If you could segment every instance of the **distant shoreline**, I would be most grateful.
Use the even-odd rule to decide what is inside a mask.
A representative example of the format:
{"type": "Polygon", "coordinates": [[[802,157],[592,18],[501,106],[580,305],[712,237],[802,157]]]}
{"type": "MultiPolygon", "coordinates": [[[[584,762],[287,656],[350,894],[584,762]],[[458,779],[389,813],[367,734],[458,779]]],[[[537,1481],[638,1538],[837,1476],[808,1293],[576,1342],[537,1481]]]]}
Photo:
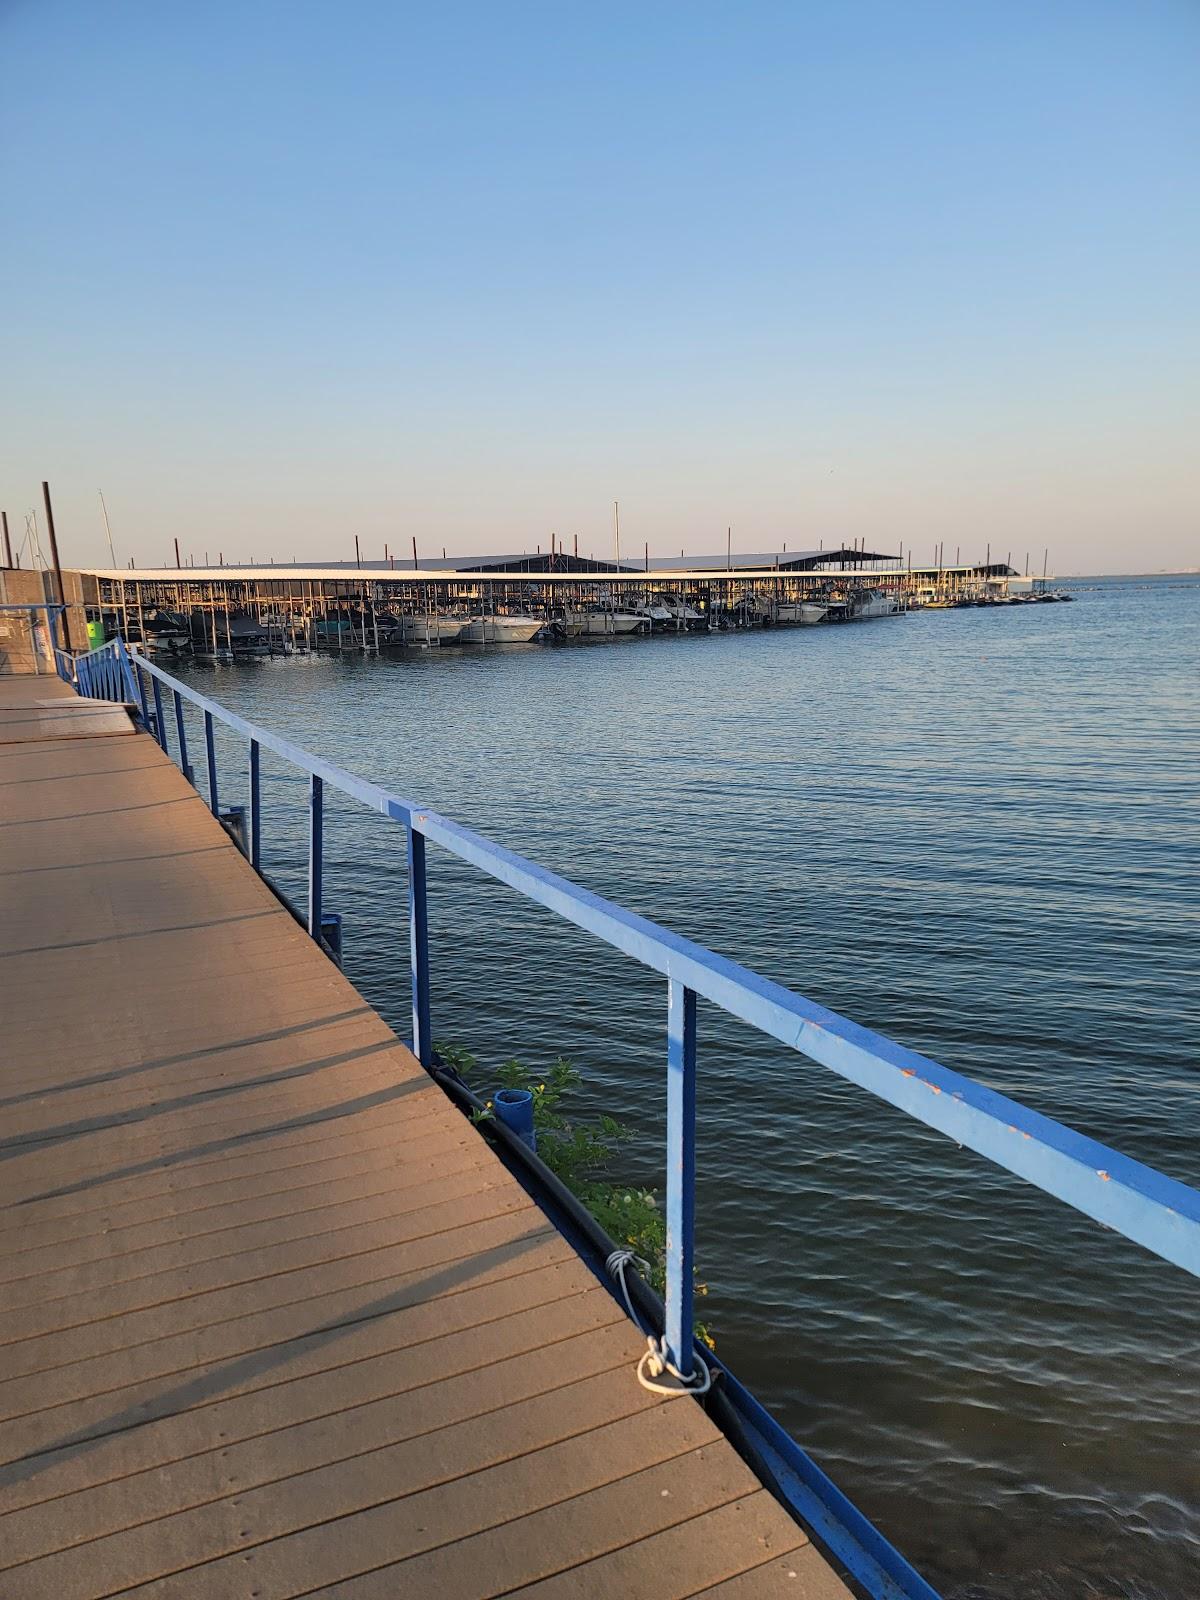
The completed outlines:
{"type": "Polygon", "coordinates": [[[1190,576],[1195,577],[1200,576],[1200,566],[1186,569],[1149,571],[1139,571],[1091,574],[1059,574],[1056,580],[1060,582],[1105,579],[1136,578],[1164,578],[1190,576]]]}

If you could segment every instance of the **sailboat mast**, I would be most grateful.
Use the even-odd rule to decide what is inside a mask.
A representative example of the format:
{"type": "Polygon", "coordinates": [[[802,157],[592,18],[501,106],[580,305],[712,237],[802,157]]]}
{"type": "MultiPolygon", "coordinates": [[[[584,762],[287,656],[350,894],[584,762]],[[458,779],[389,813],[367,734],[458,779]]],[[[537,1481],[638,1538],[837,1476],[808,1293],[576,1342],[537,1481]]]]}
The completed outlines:
{"type": "Polygon", "coordinates": [[[116,569],[116,561],[114,548],[107,510],[102,491],[98,491],[101,504],[112,568],[116,569]]]}

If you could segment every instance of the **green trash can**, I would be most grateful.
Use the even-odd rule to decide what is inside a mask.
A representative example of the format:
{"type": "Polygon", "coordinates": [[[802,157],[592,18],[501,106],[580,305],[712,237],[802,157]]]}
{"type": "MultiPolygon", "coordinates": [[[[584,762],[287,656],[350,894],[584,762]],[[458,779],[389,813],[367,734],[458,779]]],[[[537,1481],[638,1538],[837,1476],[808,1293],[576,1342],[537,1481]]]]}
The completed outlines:
{"type": "Polygon", "coordinates": [[[97,621],[88,621],[86,626],[88,646],[89,650],[96,650],[105,644],[105,632],[104,623],[97,621]]]}

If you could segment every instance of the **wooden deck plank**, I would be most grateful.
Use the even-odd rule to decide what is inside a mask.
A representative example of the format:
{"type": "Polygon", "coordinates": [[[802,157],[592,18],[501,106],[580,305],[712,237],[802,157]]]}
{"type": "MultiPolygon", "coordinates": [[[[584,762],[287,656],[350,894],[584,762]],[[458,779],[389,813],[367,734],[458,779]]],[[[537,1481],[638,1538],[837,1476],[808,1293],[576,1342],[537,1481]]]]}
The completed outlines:
{"type": "MultiPolygon", "coordinates": [[[[0,1275],[10,1319],[0,1334],[0,1584],[5,1599],[94,1600],[117,1594],[283,1598],[324,1588],[350,1594],[485,1596],[556,1583],[564,1594],[647,1595],[669,1559],[677,1592],[764,1576],[763,1595],[777,1592],[775,1549],[816,1556],[693,1401],[655,1398],[635,1383],[640,1335],[473,1129],[244,863],[196,793],[144,734],[4,741],[0,734],[0,878],[10,913],[0,930],[5,1066],[0,1082],[0,1275]]],[[[79,729],[61,688],[43,725],[79,729]]],[[[0,680],[0,715],[30,720],[0,680]]],[[[845,1594],[836,1586],[791,1591],[802,1600],[845,1594]]]]}
{"type": "Polygon", "coordinates": [[[10,1496],[33,1478],[40,1485],[56,1461],[79,1456],[90,1459],[128,1431],[168,1418],[173,1430],[187,1413],[225,1401],[241,1416],[249,1398],[277,1390],[270,1405],[293,1380],[318,1376],[325,1384],[330,1374],[385,1353],[402,1358],[433,1344],[455,1347],[456,1337],[489,1327],[526,1310],[543,1317],[561,1301],[589,1292],[596,1282],[570,1254],[546,1261],[546,1250],[535,1257],[532,1266],[515,1257],[507,1271],[490,1274],[487,1281],[408,1306],[393,1308],[384,1300],[368,1306],[358,1319],[319,1328],[245,1353],[230,1363],[214,1366],[201,1364],[154,1379],[135,1381],[73,1402],[48,1404],[7,1425],[0,1433],[6,1464],[0,1466],[0,1484],[10,1496]]]}
{"type": "MultiPolygon", "coordinates": [[[[504,1404],[502,1394],[490,1388],[491,1408],[449,1425],[428,1426],[417,1435],[405,1431],[396,1407],[331,1418],[305,1435],[289,1431],[287,1453],[260,1449],[258,1470],[272,1475],[256,1483],[252,1477],[231,1488],[223,1460],[203,1462],[199,1472],[202,1504],[105,1534],[89,1542],[89,1567],[104,1571],[106,1585],[118,1591],[212,1560],[215,1550],[226,1556],[340,1519],[382,1502],[418,1498],[435,1486],[521,1458],[534,1440],[593,1437],[602,1456],[606,1445],[600,1435],[616,1421],[653,1407],[652,1396],[611,1379],[621,1366],[623,1340],[617,1338],[598,1372],[568,1385],[504,1404]]],[[[90,1578],[72,1549],[42,1558],[39,1576],[63,1600],[88,1600],[90,1578]]],[[[203,1569],[187,1578],[188,1587],[207,1593],[203,1569]]],[[[20,1571],[11,1569],[6,1581],[19,1581],[20,1571]]],[[[536,1370],[536,1354],[524,1364],[536,1370]]]]}
{"type": "Polygon", "coordinates": [[[123,1277],[119,1284],[90,1282],[88,1287],[69,1278],[54,1298],[43,1297],[26,1306],[7,1310],[0,1334],[0,1348],[121,1319],[121,1337],[137,1343],[133,1319],[171,1306],[177,1325],[203,1326],[218,1308],[217,1292],[240,1305],[253,1297],[257,1285],[331,1262],[408,1244],[417,1246],[463,1227],[474,1228],[525,1207],[526,1203],[505,1184],[482,1185],[477,1175],[465,1185],[443,1178],[430,1205],[398,1210],[391,1196],[382,1205],[345,1217],[353,1208],[339,1204],[322,1228],[302,1232],[303,1218],[287,1218],[291,1226],[275,1241],[251,1236],[240,1249],[190,1263],[182,1258],[168,1263],[159,1272],[123,1277]]]}
{"type": "MultiPolygon", "coordinates": [[[[576,1565],[517,1591],[523,1600],[588,1600],[595,1594],[619,1594],[623,1600],[689,1600],[718,1583],[743,1578],[758,1585],[761,1568],[774,1557],[804,1553],[809,1541],[765,1490],[759,1490],[720,1507],[705,1517],[702,1538],[690,1523],[677,1524],[584,1564],[576,1565]]],[[[795,1570],[795,1559],[784,1570],[795,1570]]]]}
{"type": "Polygon", "coordinates": [[[805,1600],[846,1600],[847,1587],[811,1543],[770,1560],[742,1574],[697,1591],[691,1600],[794,1600],[798,1594],[805,1600]]]}
{"type": "MultiPolygon", "coordinates": [[[[159,1280],[169,1289],[178,1269],[215,1268],[229,1258],[242,1258],[292,1240],[313,1240],[342,1228],[397,1219],[438,1205],[439,1200],[481,1195],[498,1186],[494,1176],[472,1156],[446,1159],[433,1179],[407,1187],[398,1184],[393,1168],[387,1167],[362,1190],[352,1190],[327,1205],[325,1185],[312,1185],[310,1205],[297,1204],[295,1192],[268,1200],[256,1218],[244,1202],[216,1209],[208,1227],[184,1233],[177,1217],[166,1226],[152,1224],[132,1243],[128,1233],[108,1233],[80,1242],[100,1247],[78,1252],[79,1259],[50,1271],[38,1270],[36,1255],[27,1261],[25,1274],[8,1273],[4,1295],[6,1306],[14,1313],[27,1306],[54,1307],[59,1300],[104,1293],[106,1314],[111,1316],[117,1294],[133,1296],[124,1308],[150,1303],[159,1280]],[[157,1230],[158,1240],[144,1235],[157,1230]],[[118,1255],[120,1278],[115,1279],[118,1255]]],[[[227,1281],[236,1282],[236,1269],[230,1269],[227,1281]]],[[[0,1277],[11,1262],[0,1260],[0,1277]]]]}
{"type": "Polygon", "coordinates": [[[482,1224],[468,1224],[410,1244],[382,1247],[261,1280],[250,1292],[241,1286],[192,1300],[172,1302],[91,1325],[83,1332],[73,1329],[11,1344],[4,1349],[5,1378],[0,1383],[0,1415],[18,1414],[31,1389],[52,1383],[58,1395],[83,1393],[110,1372],[157,1375],[200,1360],[223,1360],[255,1346],[244,1342],[295,1337],[301,1328],[356,1312],[371,1296],[390,1289],[390,1296],[429,1296],[432,1282],[456,1281],[494,1256],[506,1260],[558,1238],[540,1211],[526,1200],[521,1208],[482,1224]]]}
{"type": "Polygon", "coordinates": [[[205,1231],[213,1213],[244,1205],[251,1216],[256,1202],[270,1202],[291,1193],[302,1206],[312,1189],[344,1186],[347,1192],[362,1192],[357,1186],[385,1172],[393,1175],[397,1188],[434,1176],[445,1159],[481,1164],[478,1146],[465,1129],[441,1129],[430,1135],[423,1151],[399,1154],[395,1147],[396,1120],[346,1118],[358,1131],[336,1136],[327,1133],[332,1152],[318,1156],[322,1131],[335,1124],[325,1117],[301,1125],[312,1137],[287,1145],[272,1162],[268,1140],[254,1140],[251,1152],[216,1163],[195,1183],[184,1182],[191,1169],[183,1165],[173,1169],[179,1182],[140,1193],[136,1184],[128,1184],[115,1204],[87,1189],[38,1202],[25,1219],[0,1232],[0,1255],[13,1260],[28,1252],[86,1242],[96,1234],[121,1233],[172,1220],[184,1231],[193,1223],[197,1231],[205,1231]]]}
{"type": "Polygon", "coordinates": [[[0,1514],[0,1566],[14,1564],[5,1552],[20,1549],[25,1558],[146,1522],[244,1487],[265,1483],[320,1461],[330,1430],[387,1425],[396,1440],[415,1437],[537,1394],[558,1390],[611,1366],[614,1350],[624,1360],[620,1314],[598,1287],[400,1351],[388,1350],[343,1367],[296,1379],[238,1402],[214,1401],[185,1421],[178,1417],[115,1434],[98,1443],[86,1462],[76,1453],[48,1461],[5,1494],[6,1512],[0,1514]],[[219,1466],[220,1486],[208,1491],[214,1463],[219,1466]]]}
{"type": "MultiPolygon", "coordinates": [[[[357,1487],[363,1510],[322,1521],[320,1504],[311,1504],[312,1525],[287,1536],[256,1543],[254,1527],[229,1555],[187,1571],[186,1593],[198,1600],[225,1600],[238,1578],[274,1596],[290,1597],[359,1576],[370,1569],[424,1556],[433,1558],[414,1566],[414,1594],[462,1596],[505,1591],[516,1577],[540,1576],[539,1563],[558,1561],[556,1542],[565,1538],[590,1555],[629,1538],[629,1526],[653,1528],[723,1503],[756,1487],[746,1467],[733,1453],[712,1443],[713,1427],[696,1406],[667,1402],[479,1470],[458,1475],[400,1498],[383,1499],[380,1482],[366,1479],[357,1487]],[[603,1504],[598,1516],[580,1506],[592,1490],[612,1489],[622,1514],[616,1519],[603,1504]],[[673,1463],[678,1481],[678,1504],[664,1513],[660,1495],[669,1478],[662,1464],[673,1463]],[[487,1573],[486,1588],[479,1588],[481,1570],[487,1573]]],[[[162,1579],[127,1591],[146,1600],[173,1592],[162,1579]]],[[[446,1472],[471,1456],[466,1445],[447,1458],[446,1472]]]]}

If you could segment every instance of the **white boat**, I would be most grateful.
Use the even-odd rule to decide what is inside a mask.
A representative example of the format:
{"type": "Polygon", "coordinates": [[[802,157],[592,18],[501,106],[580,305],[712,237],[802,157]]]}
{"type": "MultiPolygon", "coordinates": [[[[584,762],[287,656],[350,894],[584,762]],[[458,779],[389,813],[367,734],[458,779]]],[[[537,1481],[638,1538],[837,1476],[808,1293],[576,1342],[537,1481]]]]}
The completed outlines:
{"type": "Polygon", "coordinates": [[[467,623],[467,618],[441,613],[401,615],[392,627],[387,642],[394,645],[425,647],[453,643],[459,639],[467,623]]]}
{"type": "Polygon", "coordinates": [[[638,613],[611,609],[599,608],[583,614],[581,632],[590,636],[609,636],[634,632],[640,629],[649,629],[649,620],[638,613]]]}
{"type": "Polygon", "coordinates": [[[901,609],[897,600],[877,589],[870,589],[853,598],[851,609],[851,620],[863,620],[899,614],[901,609]]]}
{"type": "Polygon", "coordinates": [[[774,620],[777,625],[792,624],[810,626],[818,624],[825,619],[828,609],[825,604],[814,602],[781,602],[775,606],[774,620]]]}
{"type": "Polygon", "coordinates": [[[471,617],[462,628],[458,636],[460,641],[468,643],[519,643],[531,641],[542,629],[545,624],[542,618],[525,615],[494,614],[471,617]]]}
{"type": "Polygon", "coordinates": [[[651,627],[668,623],[673,620],[673,613],[668,607],[660,602],[647,601],[633,608],[637,615],[649,623],[651,627]]]}
{"type": "Polygon", "coordinates": [[[664,597],[663,606],[668,612],[670,620],[678,627],[688,628],[699,624],[703,621],[702,614],[681,599],[674,597],[664,597]]]}

